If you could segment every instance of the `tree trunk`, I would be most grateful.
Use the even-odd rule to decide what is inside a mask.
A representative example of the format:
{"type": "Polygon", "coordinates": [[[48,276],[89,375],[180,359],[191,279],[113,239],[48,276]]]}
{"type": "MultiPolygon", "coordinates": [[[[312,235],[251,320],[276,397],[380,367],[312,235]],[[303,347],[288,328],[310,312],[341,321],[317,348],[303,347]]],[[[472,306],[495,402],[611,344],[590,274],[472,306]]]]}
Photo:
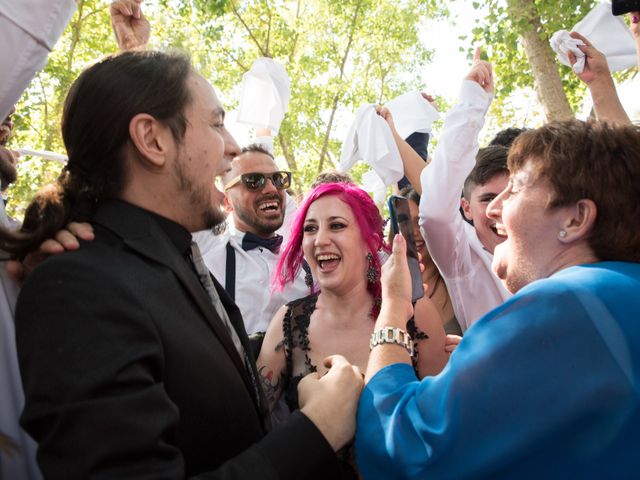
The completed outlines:
{"type": "Polygon", "coordinates": [[[278,136],[278,140],[284,157],[290,170],[294,173],[294,177],[298,175],[298,168],[294,153],[291,150],[287,141],[281,131],[278,136]]]}
{"type": "Polygon", "coordinates": [[[519,25],[519,34],[523,40],[525,50],[528,60],[531,65],[537,92],[540,101],[543,106],[547,121],[574,119],[574,113],[570,106],[563,88],[555,58],[555,54],[550,46],[548,38],[544,35],[540,17],[533,0],[508,0],[513,25],[519,25]]]}
{"type": "MultiPolygon", "coordinates": [[[[320,156],[318,168],[318,174],[323,172],[325,158],[327,158],[328,147],[335,114],[342,94],[339,90],[334,97],[332,107],[330,118],[327,126],[324,140],[320,156]]],[[[348,41],[341,62],[339,73],[339,82],[342,84],[344,76],[346,64],[354,38],[357,27],[358,16],[362,2],[358,2],[355,9],[350,26],[348,41]]],[[[342,89],[343,85],[339,88],[342,89]]]]}

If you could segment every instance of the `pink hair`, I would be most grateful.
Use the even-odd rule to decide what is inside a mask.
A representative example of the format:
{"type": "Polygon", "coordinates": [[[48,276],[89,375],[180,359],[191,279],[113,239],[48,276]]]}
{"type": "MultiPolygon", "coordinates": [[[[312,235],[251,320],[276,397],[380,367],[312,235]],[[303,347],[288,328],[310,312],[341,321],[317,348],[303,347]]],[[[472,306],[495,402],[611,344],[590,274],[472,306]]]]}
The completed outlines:
{"type": "Polygon", "coordinates": [[[376,317],[379,310],[379,301],[381,294],[380,276],[381,268],[378,251],[382,249],[388,252],[389,248],[384,243],[384,222],[377,207],[369,195],[363,190],[353,184],[341,182],[321,184],[312,189],[302,201],[298,209],[292,225],[291,234],[287,243],[281,253],[274,277],[275,288],[282,290],[287,283],[293,282],[302,267],[303,259],[302,243],[304,231],[304,223],[310,205],[323,196],[332,195],[336,196],[351,208],[360,230],[361,235],[372,258],[372,264],[377,273],[377,282],[368,284],[368,289],[376,301],[372,312],[376,317]]]}

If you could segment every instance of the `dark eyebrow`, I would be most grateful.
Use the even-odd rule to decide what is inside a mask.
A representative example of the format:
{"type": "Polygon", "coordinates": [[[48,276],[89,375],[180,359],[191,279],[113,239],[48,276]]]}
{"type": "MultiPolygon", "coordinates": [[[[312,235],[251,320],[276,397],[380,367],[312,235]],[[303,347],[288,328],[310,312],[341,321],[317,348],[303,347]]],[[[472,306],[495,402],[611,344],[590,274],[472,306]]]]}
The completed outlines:
{"type": "Polygon", "coordinates": [[[497,194],[493,193],[486,193],[481,195],[480,195],[478,199],[480,201],[484,201],[491,200],[497,196],[497,194]]]}
{"type": "MultiPolygon", "coordinates": [[[[348,223],[348,221],[346,218],[339,216],[332,216],[328,218],[328,220],[329,222],[337,220],[341,220],[348,223]]],[[[308,222],[317,223],[317,220],[314,218],[309,218],[304,220],[306,224],[308,222]]]]}

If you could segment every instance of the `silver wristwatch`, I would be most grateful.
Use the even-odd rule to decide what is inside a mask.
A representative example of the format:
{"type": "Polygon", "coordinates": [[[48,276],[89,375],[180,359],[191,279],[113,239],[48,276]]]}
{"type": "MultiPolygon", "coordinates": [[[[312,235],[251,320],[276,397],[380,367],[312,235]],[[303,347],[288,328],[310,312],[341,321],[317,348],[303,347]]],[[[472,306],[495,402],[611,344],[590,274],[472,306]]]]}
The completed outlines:
{"type": "Polygon", "coordinates": [[[410,356],[414,357],[414,343],[413,341],[407,332],[399,328],[389,327],[384,327],[384,328],[374,331],[371,336],[370,343],[370,349],[372,349],[376,346],[384,344],[395,344],[401,346],[406,349],[410,356]]]}

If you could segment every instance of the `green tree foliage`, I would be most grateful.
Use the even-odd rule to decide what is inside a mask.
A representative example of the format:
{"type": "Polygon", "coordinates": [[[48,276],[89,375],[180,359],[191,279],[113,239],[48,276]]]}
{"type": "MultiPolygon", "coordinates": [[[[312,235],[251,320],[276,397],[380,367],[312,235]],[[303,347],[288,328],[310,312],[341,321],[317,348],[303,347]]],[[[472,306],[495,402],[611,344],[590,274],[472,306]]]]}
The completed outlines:
{"type": "MultiPolygon", "coordinates": [[[[144,10],[150,21],[152,31],[151,48],[177,48],[188,52],[196,69],[205,75],[222,92],[227,110],[236,108],[242,76],[257,58],[263,56],[274,58],[285,66],[292,81],[292,96],[288,112],[276,140],[276,154],[283,156],[296,177],[298,191],[310,183],[320,171],[333,168],[338,164],[342,139],[349,125],[344,122],[363,103],[382,103],[409,89],[421,88],[420,70],[431,54],[419,39],[419,28],[426,19],[447,15],[446,6],[435,0],[406,0],[399,2],[388,0],[298,0],[294,1],[236,0],[160,0],[145,2],[144,10]]],[[[117,50],[109,22],[108,3],[103,0],[80,0],[71,24],[50,56],[48,65],[36,78],[19,103],[16,118],[16,134],[10,145],[64,152],[59,132],[62,105],[69,87],[83,67],[117,50]]],[[[10,190],[10,212],[20,219],[25,205],[39,187],[57,176],[62,165],[35,158],[25,158],[21,161],[19,182],[10,190]]],[[[366,167],[359,165],[352,174],[358,179],[366,167]]]]}
{"type": "Polygon", "coordinates": [[[224,14],[207,23],[209,31],[218,33],[209,44],[213,57],[217,59],[216,68],[211,70],[211,78],[214,84],[224,91],[237,93],[240,79],[256,58],[264,56],[273,58],[284,65],[291,79],[292,96],[289,109],[276,140],[276,153],[282,155],[295,175],[298,188],[308,185],[319,172],[336,166],[346,126],[341,122],[344,112],[353,112],[364,102],[378,103],[388,100],[410,88],[420,87],[419,72],[430,54],[418,39],[419,20],[447,13],[438,2],[413,0],[402,2],[363,0],[337,1],[333,0],[278,2],[227,0],[224,14]]]}
{"type": "MultiPolygon", "coordinates": [[[[526,19],[516,18],[507,0],[476,0],[471,3],[476,11],[484,13],[476,19],[476,27],[472,30],[471,35],[475,41],[484,45],[487,51],[489,60],[493,63],[498,80],[496,94],[498,101],[493,104],[491,112],[500,124],[510,125],[515,123],[513,110],[503,108],[505,100],[512,94],[520,95],[523,90],[531,90],[534,86],[534,77],[523,47],[522,34],[532,27],[526,19]]],[[[593,9],[599,2],[595,0],[531,0],[532,7],[538,12],[542,28],[539,34],[547,43],[556,30],[569,30],[593,9]]],[[[586,94],[585,86],[568,67],[555,63],[550,65],[548,69],[555,68],[559,71],[567,98],[572,109],[577,112],[586,94]]],[[[619,79],[629,77],[629,71],[615,76],[619,79]]],[[[470,59],[473,52],[469,50],[468,54],[470,59]]]]}

